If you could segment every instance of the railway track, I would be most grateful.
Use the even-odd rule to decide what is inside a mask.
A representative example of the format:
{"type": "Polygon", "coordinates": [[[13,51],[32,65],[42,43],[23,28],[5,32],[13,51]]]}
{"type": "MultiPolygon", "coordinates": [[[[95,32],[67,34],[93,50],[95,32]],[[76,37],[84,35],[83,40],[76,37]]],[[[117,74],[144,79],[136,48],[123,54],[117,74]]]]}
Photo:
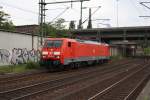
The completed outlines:
{"type": "Polygon", "coordinates": [[[2,76],[4,77],[1,76],[0,79],[0,84],[2,84],[11,82],[15,81],[14,82],[18,80],[28,78],[29,76],[42,74],[48,72],[47,70],[43,70],[42,68],[42,71],[33,71],[26,73],[20,73],[22,74],[18,73],[19,74],[15,73],[17,74],[7,75],[2,76]]]}
{"type": "MultiPolygon", "coordinates": [[[[2,75],[0,78],[0,84],[3,83],[1,84],[6,83],[13,82],[14,80],[14,82],[21,79],[21,80],[29,77],[33,75],[38,75],[49,71],[45,70],[41,70],[43,71],[33,71],[32,73],[32,71],[28,73],[15,74],[11,75],[2,75]]],[[[131,61],[128,60],[121,60],[120,63],[117,64],[121,64],[126,63],[131,61]]]]}
{"type": "MultiPolygon", "coordinates": [[[[34,84],[32,85],[19,88],[18,88],[11,90],[0,92],[0,96],[1,100],[12,100],[27,99],[31,99],[33,97],[37,97],[42,94],[49,91],[53,91],[57,90],[62,87],[66,87],[66,86],[82,82],[92,79],[97,76],[101,76],[97,78],[102,78],[103,80],[103,77],[106,77],[106,79],[119,74],[126,72],[127,67],[129,71],[130,70],[133,70],[134,67],[140,66],[141,68],[141,63],[137,65],[136,63],[133,68],[131,68],[129,68],[131,63],[127,63],[127,64],[122,65],[122,67],[119,66],[115,67],[114,66],[110,69],[108,70],[104,70],[100,72],[99,72],[100,70],[89,72],[81,73],[77,75],[72,75],[72,76],[60,79],[52,80],[49,81],[36,84],[34,84]],[[9,98],[8,96],[9,94],[9,98]]],[[[133,65],[133,62],[132,63],[133,65]]]]}
{"type": "Polygon", "coordinates": [[[80,90],[73,91],[72,93],[63,95],[54,100],[79,100],[77,99],[86,100],[136,100],[136,98],[138,94],[141,90],[144,85],[144,83],[145,85],[147,80],[148,82],[149,77],[150,73],[149,75],[150,67],[149,69],[150,64],[146,64],[148,65],[144,65],[134,70],[130,71],[123,75],[123,73],[121,76],[121,74],[116,77],[113,77],[108,80],[104,80],[104,81],[97,82],[93,85],[88,86],[80,89],[80,90]]]}
{"type": "Polygon", "coordinates": [[[35,84],[40,83],[44,81],[46,81],[56,79],[64,78],[69,76],[73,74],[78,74],[86,72],[90,71],[88,72],[90,72],[98,70],[101,71],[106,69],[109,68],[116,66],[121,66],[123,64],[129,63],[132,61],[126,60],[124,61],[122,61],[118,64],[115,63],[110,65],[108,64],[104,65],[100,67],[99,66],[94,68],[90,67],[86,69],[82,69],[76,70],[66,71],[54,73],[43,73],[28,75],[21,77],[20,75],[18,78],[18,76],[11,79],[12,78],[5,79],[2,81],[1,79],[0,84],[0,92],[10,90],[15,88],[24,87],[26,86],[35,84]]]}
{"type": "Polygon", "coordinates": [[[138,89],[143,82],[147,81],[150,75],[150,74],[148,74],[150,70],[150,68],[146,67],[150,64],[147,65],[144,67],[138,70],[133,73],[132,73],[120,80],[108,87],[104,90],[96,94],[88,99],[89,100],[101,100],[99,99],[104,100],[135,100],[137,95],[133,95],[134,91],[138,89]]]}

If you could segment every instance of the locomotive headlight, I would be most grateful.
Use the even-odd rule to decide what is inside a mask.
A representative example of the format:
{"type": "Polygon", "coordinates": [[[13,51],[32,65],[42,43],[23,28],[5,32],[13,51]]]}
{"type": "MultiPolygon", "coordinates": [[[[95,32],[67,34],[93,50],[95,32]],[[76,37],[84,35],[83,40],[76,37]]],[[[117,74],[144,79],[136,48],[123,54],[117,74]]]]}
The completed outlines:
{"type": "Polygon", "coordinates": [[[43,55],[48,55],[48,52],[47,51],[43,51],[42,54],[43,55]]]}
{"type": "Polygon", "coordinates": [[[54,55],[60,55],[60,52],[54,52],[54,55]]]}
{"type": "Polygon", "coordinates": [[[55,57],[59,59],[60,57],[61,56],[57,56],[55,57]]]}

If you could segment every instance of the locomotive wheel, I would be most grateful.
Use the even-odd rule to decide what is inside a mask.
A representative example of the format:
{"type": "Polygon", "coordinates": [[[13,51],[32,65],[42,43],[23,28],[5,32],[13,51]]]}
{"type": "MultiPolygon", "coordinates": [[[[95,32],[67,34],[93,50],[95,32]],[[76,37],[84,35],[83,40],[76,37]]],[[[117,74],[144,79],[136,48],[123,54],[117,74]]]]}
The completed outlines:
{"type": "Polygon", "coordinates": [[[76,62],[75,65],[75,69],[78,69],[80,66],[80,62],[76,62]]]}
{"type": "Polygon", "coordinates": [[[75,63],[70,63],[69,65],[71,69],[75,69],[75,63]]]}

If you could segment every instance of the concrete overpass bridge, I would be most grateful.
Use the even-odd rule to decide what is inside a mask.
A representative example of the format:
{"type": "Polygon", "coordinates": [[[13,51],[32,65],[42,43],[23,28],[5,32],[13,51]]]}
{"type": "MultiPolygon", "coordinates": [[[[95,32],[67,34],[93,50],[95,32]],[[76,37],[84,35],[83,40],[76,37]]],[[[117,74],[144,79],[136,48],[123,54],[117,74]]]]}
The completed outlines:
{"type": "MultiPolygon", "coordinates": [[[[137,26],[135,27],[120,27],[104,28],[87,29],[72,30],[72,34],[74,38],[76,38],[88,40],[100,41],[108,43],[113,46],[116,46],[121,48],[122,49],[121,52],[125,52],[122,54],[127,54],[127,51],[133,50],[132,48],[136,48],[137,51],[139,47],[140,49],[146,47],[150,46],[150,26],[137,26]],[[128,49],[129,47],[129,50],[128,49]]],[[[134,51],[130,52],[132,53],[134,51]]]]}

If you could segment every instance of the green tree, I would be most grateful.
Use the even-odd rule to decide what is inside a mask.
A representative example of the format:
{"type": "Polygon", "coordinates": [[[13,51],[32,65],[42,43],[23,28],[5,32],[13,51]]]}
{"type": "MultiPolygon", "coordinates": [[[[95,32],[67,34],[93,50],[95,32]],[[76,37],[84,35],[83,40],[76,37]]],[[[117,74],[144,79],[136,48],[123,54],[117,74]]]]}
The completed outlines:
{"type": "Polygon", "coordinates": [[[0,9],[0,29],[9,30],[14,30],[14,26],[11,20],[9,20],[10,16],[9,14],[5,13],[2,9],[1,7],[0,9]]]}
{"type": "Polygon", "coordinates": [[[56,35],[57,31],[57,29],[52,26],[51,23],[46,23],[45,25],[44,23],[44,28],[45,26],[44,30],[46,34],[46,36],[57,37],[57,33],[56,35]]]}
{"type": "Polygon", "coordinates": [[[69,25],[69,29],[75,29],[75,25],[74,21],[71,21],[69,25]]]}
{"type": "Polygon", "coordinates": [[[65,27],[67,26],[63,25],[65,21],[65,19],[61,18],[56,21],[50,24],[53,26],[53,27],[59,30],[61,30],[65,29],[65,27]]]}
{"type": "Polygon", "coordinates": [[[64,28],[67,26],[63,25],[65,21],[65,20],[61,18],[56,21],[52,23],[47,23],[44,25],[45,29],[44,27],[46,34],[46,36],[55,37],[68,37],[68,30],[64,28]]]}

